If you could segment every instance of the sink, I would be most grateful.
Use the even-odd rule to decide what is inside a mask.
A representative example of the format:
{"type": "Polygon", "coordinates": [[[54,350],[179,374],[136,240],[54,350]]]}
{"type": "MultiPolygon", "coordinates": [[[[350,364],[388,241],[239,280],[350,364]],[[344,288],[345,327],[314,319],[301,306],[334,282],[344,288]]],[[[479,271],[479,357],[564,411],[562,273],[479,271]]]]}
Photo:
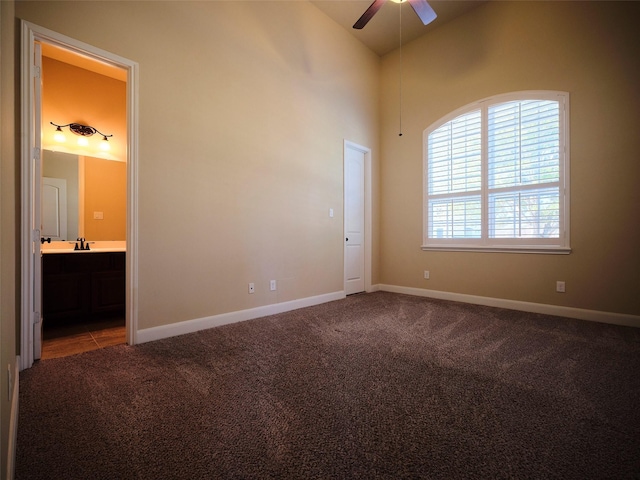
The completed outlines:
{"type": "Polygon", "coordinates": [[[53,241],[50,243],[44,243],[41,247],[41,253],[45,254],[62,253],[89,253],[93,252],[97,253],[104,252],[126,252],[126,241],[102,241],[90,242],[90,250],[74,250],[76,242],[74,241],[53,241]]]}

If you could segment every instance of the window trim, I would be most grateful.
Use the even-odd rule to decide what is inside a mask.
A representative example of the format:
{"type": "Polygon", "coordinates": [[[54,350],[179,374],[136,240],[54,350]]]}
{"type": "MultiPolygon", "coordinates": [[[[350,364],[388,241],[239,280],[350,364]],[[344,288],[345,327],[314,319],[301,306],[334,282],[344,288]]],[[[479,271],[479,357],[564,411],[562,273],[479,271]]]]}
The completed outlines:
{"type": "MultiPolygon", "coordinates": [[[[570,116],[569,103],[569,93],[560,91],[536,90],[534,91],[520,91],[492,96],[471,103],[459,108],[436,121],[423,131],[423,239],[421,249],[425,251],[460,251],[507,253],[562,254],[571,254],[570,239],[570,156],[569,120],[570,116]],[[559,214],[561,231],[556,243],[550,244],[548,239],[529,238],[519,239],[489,238],[487,233],[488,227],[488,202],[487,161],[488,143],[487,126],[489,105],[521,100],[551,100],[559,102],[560,114],[559,130],[560,134],[560,160],[559,185],[560,197],[559,214]],[[466,239],[440,239],[428,238],[428,198],[428,146],[429,134],[441,126],[462,115],[477,109],[481,109],[481,120],[482,182],[480,192],[482,200],[482,238],[466,239]]],[[[459,192],[464,196],[471,192],[459,192]]]]}

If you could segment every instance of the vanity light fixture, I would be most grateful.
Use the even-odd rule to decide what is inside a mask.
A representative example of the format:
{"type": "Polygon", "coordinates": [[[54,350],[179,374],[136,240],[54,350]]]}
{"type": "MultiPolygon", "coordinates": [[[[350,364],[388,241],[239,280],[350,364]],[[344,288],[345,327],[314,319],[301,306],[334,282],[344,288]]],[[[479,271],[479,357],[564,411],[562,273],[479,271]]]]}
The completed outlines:
{"type": "Polygon", "coordinates": [[[110,146],[107,139],[113,136],[113,135],[104,134],[93,127],[76,123],[72,123],[64,125],[60,125],[50,122],[56,129],[54,136],[54,139],[59,142],[65,142],[65,137],[61,128],[68,127],[71,132],[79,136],[78,140],[78,144],[82,146],[87,146],[89,142],[87,137],[97,134],[101,135],[103,138],[100,144],[100,149],[106,151],[110,150],[110,146]]]}

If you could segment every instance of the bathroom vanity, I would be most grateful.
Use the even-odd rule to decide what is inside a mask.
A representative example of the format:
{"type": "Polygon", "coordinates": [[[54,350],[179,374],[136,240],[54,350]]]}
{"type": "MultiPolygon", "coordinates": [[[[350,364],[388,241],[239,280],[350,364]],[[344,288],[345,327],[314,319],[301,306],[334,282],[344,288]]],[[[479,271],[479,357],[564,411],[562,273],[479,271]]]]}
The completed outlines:
{"type": "Polygon", "coordinates": [[[43,302],[43,321],[49,325],[77,319],[91,319],[103,317],[107,314],[125,314],[125,275],[126,253],[122,251],[71,251],[63,253],[43,250],[42,260],[43,302]]]}

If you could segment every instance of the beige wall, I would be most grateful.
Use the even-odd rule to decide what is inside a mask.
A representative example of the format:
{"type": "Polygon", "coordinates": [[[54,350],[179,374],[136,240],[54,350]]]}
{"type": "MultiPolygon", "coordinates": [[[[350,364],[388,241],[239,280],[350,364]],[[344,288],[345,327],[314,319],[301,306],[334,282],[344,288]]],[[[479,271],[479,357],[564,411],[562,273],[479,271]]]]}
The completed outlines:
{"type": "Polygon", "coordinates": [[[16,286],[19,281],[19,272],[16,267],[17,251],[16,239],[19,214],[16,210],[17,172],[17,136],[15,108],[17,108],[16,95],[15,58],[14,54],[15,36],[14,5],[12,1],[0,1],[0,386],[0,461],[0,478],[5,478],[7,463],[10,416],[10,394],[7,390],[9,370],[14,371],[16,354],[16,312],[19,307],[16,296],[16,286]]]}
{"type": "Polygon", "coordinates": [[[403,136],[398,138],[398,51],[384,57],[382,69],[381,194],[381,283],[635,315],[640,314],[640,140],[637,130],[640,123],[640,45],[637,21],[640,16],[639,2],[491,2],[405,46],[403,50],[403,136]],[[569,91],[571,108],[571,254],[567,256],[545,255],[422,251],[422,131],[446,114],[474,101],[505,92],[540,89],[569,91]],[[555,293],[555,281],[566,280],[566,294],[555,293]],[[422,279],[423,270],[430,270],[431,280],[422,279]]]}
{"type": "MultiPolygon", "coordinates": [[[[16,16],[140,63],[139,107],[139,328],[145,328],[343,290],[343,192],[342,173],[343,139],[373,148],[374,182],[377,186],[379,59],[313,6],[305,2],[18,2],[16,16]],[[247,282],[256,282],[256,294],[247,295],[247,282]],[[279,281],[276,293],[268,290],[270,278],[279,281]],[[329,207],[337,213],[329,219],[329,207]]],[[[374,282],[378,281],[378,245],[374,243],[374,282]]]]}

